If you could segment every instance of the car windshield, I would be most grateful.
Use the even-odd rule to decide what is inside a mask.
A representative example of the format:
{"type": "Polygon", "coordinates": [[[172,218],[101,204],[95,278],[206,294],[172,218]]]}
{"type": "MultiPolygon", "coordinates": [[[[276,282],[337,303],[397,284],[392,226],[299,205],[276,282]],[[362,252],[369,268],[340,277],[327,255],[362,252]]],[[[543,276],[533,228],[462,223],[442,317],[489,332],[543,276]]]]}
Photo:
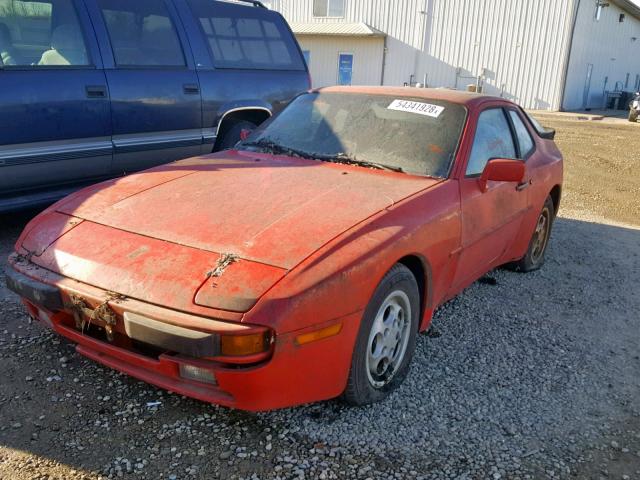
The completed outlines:
{"type": "Polygon", "coordinates": [[[256,131],[237,148],[264,151],[277,154],[284,154],[340,163],[358,164],[366,167],[384,169],[435,177],[447,177],[455,155],[466,117],[466,109],[461,105],[444,101],[377,95],[314,92],[299,96],[281,113],[256,131]]]}

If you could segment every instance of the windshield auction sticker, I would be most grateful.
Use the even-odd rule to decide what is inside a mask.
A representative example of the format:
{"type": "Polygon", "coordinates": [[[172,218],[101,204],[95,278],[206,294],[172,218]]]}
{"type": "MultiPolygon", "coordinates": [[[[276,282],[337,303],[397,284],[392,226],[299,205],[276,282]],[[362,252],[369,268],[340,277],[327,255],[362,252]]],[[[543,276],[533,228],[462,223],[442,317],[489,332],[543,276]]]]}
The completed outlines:
{"type": "Polygon", "coordinates": [[[444,111],[445,107],[425,103],[406,100],[396,99],[387,107],[390,110],[409,112],[436,118],[444,111]]]}

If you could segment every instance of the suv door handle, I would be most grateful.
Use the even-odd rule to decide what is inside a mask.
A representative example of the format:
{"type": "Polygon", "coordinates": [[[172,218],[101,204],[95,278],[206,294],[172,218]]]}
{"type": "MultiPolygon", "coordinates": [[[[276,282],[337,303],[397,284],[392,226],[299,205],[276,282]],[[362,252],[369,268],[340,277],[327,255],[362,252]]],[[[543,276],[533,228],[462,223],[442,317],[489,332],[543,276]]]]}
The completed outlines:
{"type": "Polygon", "coordinates": [[[195,94],[199,94],[200,92],[199,86],[196,84],[184,84],[183,86],[183,90],[185,94],[191,95],[195,94]]]}
{"type": "Polygon", "coordinates": [[[531,186],[532,182],[533,181],[529,180],[528,181],[521,183],[516,186],[516,191],[521,192],[519,191],[523,191],[531,186]]]}
{"type": "Polygon", "coordinates": [[[106,86],[96,85],[89,85],[91,86],[86,86],[86,94],[88,98],[106,98],[107,96],[107,90],[106,86]]]}

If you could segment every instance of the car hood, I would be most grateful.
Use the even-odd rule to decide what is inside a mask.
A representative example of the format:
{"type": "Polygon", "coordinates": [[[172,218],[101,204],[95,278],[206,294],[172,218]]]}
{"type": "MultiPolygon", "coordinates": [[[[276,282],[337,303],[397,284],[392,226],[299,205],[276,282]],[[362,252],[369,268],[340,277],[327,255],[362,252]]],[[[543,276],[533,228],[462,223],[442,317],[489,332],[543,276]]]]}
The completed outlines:
{"type": "Polygon", "coordinates": [[[185,160],[88,188],[58,203],[54,208],[56,215],[72,216],[75,220],[52,220],[54,232],[36,228],[25,237],[22,244],[27,250],[42,256],[39,263],[64,275],[133,297],[164,303],[183,294],[180,305],[190,302],[216,308],[245,312],[270,287],[285,274],[318,249],[350,228],[407,197],[435,184],[438,180],[363,168],[294,158],[234,151],[185,160]],[[222,259],[230,256],[238,259],[218,279],[210,276],[222,259]],[[164,279],[172,282],[162,298],[156,298],[151,292],[164,279]],[[153,263],[135,267],[135,261],[156,256],[153,263]],[[93,267],[99,267],[111,274],[96,276],[93,267]],[[214,286],[204,291],[208,279],[214,286]],[[79,267],[85,261],[91,268],[79,267]],[[186,277],[181,284],[175,277],[186,277]]]}

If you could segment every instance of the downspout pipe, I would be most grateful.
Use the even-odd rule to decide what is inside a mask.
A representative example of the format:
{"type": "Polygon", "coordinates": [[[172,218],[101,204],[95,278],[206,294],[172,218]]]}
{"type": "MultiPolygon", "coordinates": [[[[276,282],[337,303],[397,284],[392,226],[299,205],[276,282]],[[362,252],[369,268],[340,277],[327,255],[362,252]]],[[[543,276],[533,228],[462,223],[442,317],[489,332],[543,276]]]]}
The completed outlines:
{"type": "Polygon", "coordinates": [[[386,64],[387,50],[387,35],[385,34],[383,43],[382,62],[381,74],[380,81],[380,85],[384,87],[385,75],[386,64]]]}
{"type": "Polygon", "coordinates": [[[564,111],[563,107],[565,99],[567,87],[571,57],[575,35],[579,10],[580,8],[581,0],[574,0],[574,8],[572,14],[572,22],[571,31],[563,67],[563,73],[561,83],[561,88],[560,103],[558,107],[558,111],[564,111]]]}

